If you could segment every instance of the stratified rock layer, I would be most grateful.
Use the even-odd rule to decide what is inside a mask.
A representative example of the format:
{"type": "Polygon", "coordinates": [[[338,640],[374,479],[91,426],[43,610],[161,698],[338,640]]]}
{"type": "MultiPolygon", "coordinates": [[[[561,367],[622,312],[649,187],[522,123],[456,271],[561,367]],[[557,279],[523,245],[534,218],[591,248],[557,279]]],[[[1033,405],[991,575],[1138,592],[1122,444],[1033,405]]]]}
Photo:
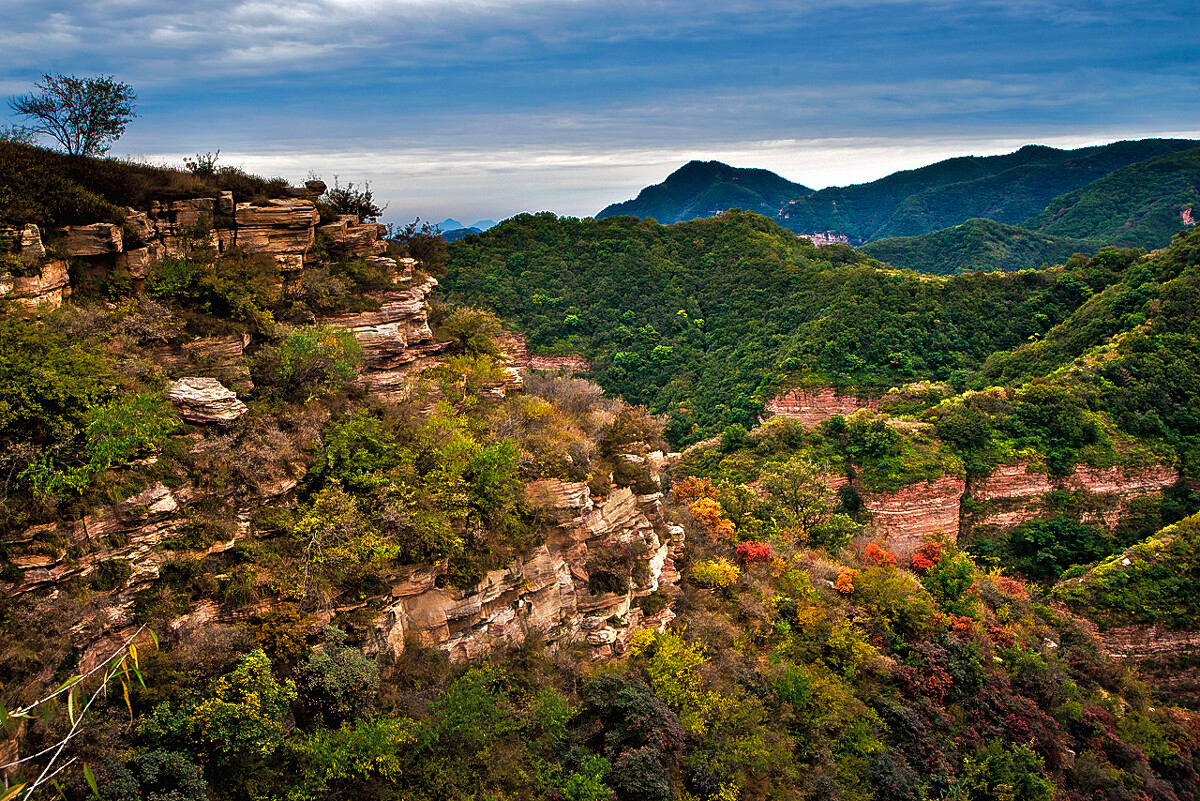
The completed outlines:
{"type": "Polygon", "coordinates": [[[684,542],[683,528],[666,525],[662,518],[661,495],[635,496],[628,487],[594,503],[585,484],[548,480],[527,485],[528,499],[558,521],[544,543],[504,569],[492,571],[476,586],[466,591],[444,586],[445,564],[418,569],[391,587],[393,602],[377,620],[376,648],[397,653],[404,649],[407,638],[438,649],[454,660],[472,658],[495,646],[520,644],[534,630],[552,641],[564,638],[582,639],[592,646],[598,656],[622,651],[638,628],[662,628],[675,616],[667,607],[648,617],[634,604],[638,598],[672,586],[679,580],[674,561],[681,555],[684,542]],[[622,593],[589,591],[588,557],[601,549],[616,549],[631,554],[630,561],[643,563],[645,583],[622,593]]]}
{"type": "Polygon", "coordinates": [[[781,416],[797,420],[805,427],[815,425],[836,415],[849,416],[862,409],[878,409],[879,399],[837,393],[832,387],[810,390],[792,390],[770,400],[763,407],[769,415],[781,416]]]}
{"type": "Polygon", "coordinates": [[[202,377],[184,377],[173,384],[168,391],[168,397],[179,409],[182,417],[192,422],[201,423],[230,423],[244,415],[247,410],[246,404],[239,400],[234,392],[228,389],[215,379],[202,377]]]}

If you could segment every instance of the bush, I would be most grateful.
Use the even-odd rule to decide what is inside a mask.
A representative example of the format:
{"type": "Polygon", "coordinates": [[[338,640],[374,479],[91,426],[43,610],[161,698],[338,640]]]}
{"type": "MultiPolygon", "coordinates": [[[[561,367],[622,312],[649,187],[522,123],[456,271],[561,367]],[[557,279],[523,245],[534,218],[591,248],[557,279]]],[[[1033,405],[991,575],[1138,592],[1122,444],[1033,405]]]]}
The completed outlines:
{"type": "MultiPolygon", "coordinates": [[[[157,749],[134,754],[126,762],[108,762],[95,774],[101,801],[208,801],[208,787],[200,767],[189,761],[186,755],[171,751],[157,749]]],[[[92,794],[88,800],[97,798],[92,794]]]]}
{"type": "Polygon", "coordinates": [[[358,368],[362,362],[362,349],[351,331],[327,326],[314,326],[294,329],[276,345],[266,348],[255,357],[252,367],[252,375],[256,384],[275,397],[291,401],[309,400],[325,391],[345,388],[356,378],[358,368]]]}
{"type": "Polygon", "coordinates": [[[377,664],[357,650],[344,645],[345,634],[336,628],[327,626],[323,633],[324,642],[321,651],[313,654],[297,670],[296,679],[299,695],[311,714],[321,717],[328,726],[362,717],[371,711],[381,683],[377,664]]]}
{"type": "Polygon", "coordinates": [[[691,580],[699,585],[721,590],[727,589],[736,584],[740,576],[740,569],[726,559],[722,557],[714,560],[704,561],[698,563],[691,568],[691,580]]]}
{"type": "Polygon", "coordinates": [[[348,182],[345,186],[341,186],[335,174],[334,179],[334,188],[327,191],[320,201],[337,215],[355,215],[363,222],[375,222],[387,208],[387,204],[381,207],[375,204],[373,193],[368,182],[364,183],[360,189],[352,182],[348,182]]]}

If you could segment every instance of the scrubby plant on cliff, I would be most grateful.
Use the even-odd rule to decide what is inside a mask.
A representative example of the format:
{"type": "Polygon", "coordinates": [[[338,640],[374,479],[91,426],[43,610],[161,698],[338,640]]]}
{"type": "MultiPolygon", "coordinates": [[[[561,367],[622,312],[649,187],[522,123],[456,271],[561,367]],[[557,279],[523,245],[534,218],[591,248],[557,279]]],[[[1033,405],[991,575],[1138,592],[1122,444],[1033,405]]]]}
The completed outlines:
{"type": "Polygon", "coordinates": [[[299,696],[311,715],[320,716],[327,726],[354,720],[370,712],[374,705],[379,689],[379,671],[377,665],[358,650],[345,645],[345,634],[336,628],[328,627],[323,631],[323,641],[320,653],[315,652],[298,668],[296,678],[299,696]]]}
{"type": "Polygon", "coordinates": [[[283,400],[294,401],[308,400],[325,391],[345,388],[356,378],[363,352],[353,333],[344,329],[321,325],[296,328],[284,334],[276,344],[269,345],[257,353],[251,368],[255,383],[270,395],[283,400]]]}

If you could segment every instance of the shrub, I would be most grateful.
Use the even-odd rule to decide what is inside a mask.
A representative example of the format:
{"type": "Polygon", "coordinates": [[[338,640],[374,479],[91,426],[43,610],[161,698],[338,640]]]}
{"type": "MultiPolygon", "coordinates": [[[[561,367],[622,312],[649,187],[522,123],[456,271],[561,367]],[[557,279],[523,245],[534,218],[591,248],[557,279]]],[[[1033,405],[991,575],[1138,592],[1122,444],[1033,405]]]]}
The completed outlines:
{"type": "Polygon", "coordinates": [[[336,628],[327,626],[323,633],[324,643],[321,651],[313,654],[297,670],[296,679],[299,696],[312,714],[320,716],[329,725],[356,719],[366,714],[371,710],[380,685],[379,671],[376,663],[357,650],[344,644],[345,634],[336,628]]]}
{"type": "Polygon", "coordinates": [[[691,579],[699,585],[723,590],[731,587],[736,584],[740,576],[740,569],[723,557],[715,560],[703,561],[694,565],[691,571],[691,579]]]}
{"type": "Polygon", "coordinates": [[[334,188],[327,191],[320,201],[338,215],[355,215],[363,222],[373,222],[379,218],[387,208],[387,204],[381,207],[375,204],[373,193],[368,182],[364,183],[360,189],[352,182],[348,182],[344,187],[340,185],[338,178],[335,174],[334,179],[334,188]]]}
{"type": "Polygon", "coordinates": [[[126,581],[133,575],[133,569],[127,560],[113,559],[100,563],[97,567],[91,583],[92,588],[101,592],[114,590],[124,586],[126,581]]]}
{"type": "MultiPolygon", "coordinates": [[[[95,774],[101,801],[208,801],[208,788],[201,768],[190,761],[186,755],[172,751],[157,749],[134,754],[124,762],[108,762],[95,774]]],[[[89,801],[97,797],[91,794],[89,801]]]]}
{"type": "Polygon", "coordinates": [[[878,566],[892,566],[896,564],[897,560],[897,555],[880,547],[874,543],[869,543],[864,549],[863,554],[863,558],[869,562],[878,566]]]}
{"type": "Polygon", "coordinates": [[[738,544],[735,549],[736,555],[745,563],[766,562],[770,562],[773,557],[773,550],[769,543],[747,541],[738,544]]]}
{"type": "Polygon", "coordinates": [[[265,349],[255,358],[252,368],[254,381],[276,397],[287,400],[308,400],[327,390],[344,388],[356,378],[358,368],[362,361],[362,349],[351,331],[327,326],[313,326],[294,329],[276,345],[265,349]]]}
{"type": "Polygon", "coordinates": [[[440,337],[451,342],[451,352],[474,356],[485,356],[498,357],[500,352],[496,341],[502,332],[500,322],[493,313],[472,307],[458,307],[451,312],[437,329],[440,337]]]}
{"type": "Polygon", "coordinates": [[[840,593],[844,595],[851,595],[854,591],[854,579],[859,571],[849,568],[841,568],[835,582],[835,589],[840,593]]]}

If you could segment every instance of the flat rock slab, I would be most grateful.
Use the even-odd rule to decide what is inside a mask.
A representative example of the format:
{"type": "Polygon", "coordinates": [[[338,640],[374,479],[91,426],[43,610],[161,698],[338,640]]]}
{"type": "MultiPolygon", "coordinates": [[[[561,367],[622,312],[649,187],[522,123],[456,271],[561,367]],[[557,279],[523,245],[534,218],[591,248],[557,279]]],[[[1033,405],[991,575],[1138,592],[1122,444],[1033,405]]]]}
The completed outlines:
{"type": "Polygon", "coordinates": [[[175,382],[168,391],[168,397],[179,408],[181,416],[190,422],[205,423],[229,423],[239,418],[247,412],[247,406],[237,398],[235,393],[227,388],[214,378],[198,377],[184,377],[175,382]]]}

